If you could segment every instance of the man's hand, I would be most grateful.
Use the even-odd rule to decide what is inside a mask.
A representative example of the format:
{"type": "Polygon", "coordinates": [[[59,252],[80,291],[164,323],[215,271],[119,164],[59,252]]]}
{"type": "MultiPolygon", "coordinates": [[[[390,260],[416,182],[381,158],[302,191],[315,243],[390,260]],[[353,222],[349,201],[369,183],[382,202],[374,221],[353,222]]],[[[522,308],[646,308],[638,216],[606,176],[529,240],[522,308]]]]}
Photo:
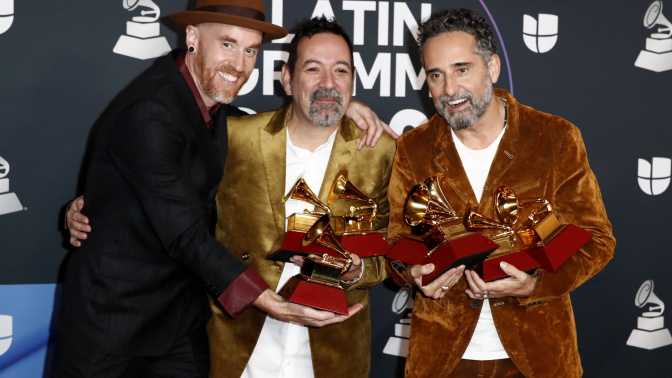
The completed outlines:
{"type": "Polygon", "coordinates": [[[514,297],[525,298],[530,296],[536,283],[537,277],[533,277],[510,264],[502,261],[500,264],[501,269],[510,277],[486,283],[473,271],[466,271],[465,274],[469,288],[465,292],[470,298],[479,300],[506,297],[510,296],[514,297]]]}
{"type": "Polygon", "coordinates": [[[410,274],[415,282],[416,286],[420,288],[426,296],[435,299],[441,299],[451,287],[455,285],[462,275],[465,269],[464,265],[451,269],[444,273],[426,286],[422,286],[422,277],[433,272],[435,267],[434,264],[428,264],[424,265],[414,265],[410,270],[410,274]]]}
{"type": "Polygon", "coordinates": [[[88,217],[87,217],[80,213],[84,206],[84,197],[80,196],[71,202],[66,213],[66,224],[70,234],[70,244],[76,247],[81,247],[81,240],[86,240],[89,232],[91,232],[91,228],[88,217]]]}
{"type": "Polygon", "coordinates": [[[375,112],[370,108],[357,100],[351,99],[349,106],[346,110],[346,115],[354,121],[360,129],[367,130],[367,135],[363,138],[358,147],[359,151],[365,146],[374,147],[384,131],[397,140],[398,136],[386,123],[381,121],[375,112]]]}
{"type": "Polygon", "coordinates": [[[266,289],[253,303],[256,307],[265,312],[270,316],[275,319],[306,326],[319,327],[342,322],[348,319],[363,308],[363,304],[355,304],[349,308],[349,315],[336,314],[328,311],[324,311],[305,306],[292,303],[287,301],[269,289],[266,289]]]}

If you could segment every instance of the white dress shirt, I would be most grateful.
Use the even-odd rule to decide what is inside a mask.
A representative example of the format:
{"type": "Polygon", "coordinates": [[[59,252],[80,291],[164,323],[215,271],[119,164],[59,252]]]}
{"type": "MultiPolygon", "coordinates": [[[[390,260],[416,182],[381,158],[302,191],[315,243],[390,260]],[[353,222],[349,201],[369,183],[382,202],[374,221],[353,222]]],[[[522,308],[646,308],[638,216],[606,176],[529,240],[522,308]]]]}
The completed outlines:
{"type": "MultiPolygon", "coordinates": [[[[248,378],[310,378],[314,377],[309,340],[308,327],[277,320],[267,316],[255,348],[241,377],[248,378]]],[[[313,192],[318,194],[322,184],[333,146],[337,130],[333,132],[325,143],[312,152],[293,145],[287,130],[285,193],[289,192],[299,177],[303,176],[306,182],[313,192]]],[[[301,212],[305,209],[313,210],[312,205],[302,201],[291,199],[285,203],[285,217],[301,212]]],[[[291,277],[300,273],[300,268],[291,263],[285,263],[276,292],[280,290],[291,277]]]]}

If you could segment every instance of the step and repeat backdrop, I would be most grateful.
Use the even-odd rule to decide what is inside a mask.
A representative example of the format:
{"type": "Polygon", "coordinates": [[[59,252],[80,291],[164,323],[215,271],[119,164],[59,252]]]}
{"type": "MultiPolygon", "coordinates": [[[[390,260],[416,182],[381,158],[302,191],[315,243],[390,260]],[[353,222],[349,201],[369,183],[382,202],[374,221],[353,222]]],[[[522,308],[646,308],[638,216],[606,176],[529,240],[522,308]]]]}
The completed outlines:
{"type": "MultiPolygon", "coordinates": [[[[617,242],[614,258],[602,272],[572,293],[583,366],[587,377],[672,377],[669,359],[672,355],[671,312],[665,312],[665,304],[672,305],[672,247],[670,241],[671,220],[672,96],[672,0],[566,1],[527,0],[511,1],[389,1],[265,0],[267,20],[290,29],[303,18],[324,14],[337,17],[354,40],[357,99],[369,104],[398,134],[423,123],[435,113],[414,43],[418,25],[433,12],[449,7],[467,7],[486,17],[496,35],[503,71],[496,86],[508,90],[522,103],[569,120],[582,130],[592,168],[598,178],[617,242]]],[[[48,372],[53,309],[58,306],[59,279],[69,251],[62,229],[63,207],[81,191],[81,169],[90,130],[115,95],[159,56],[184,45],[184,34],[163,23],[163,16],[187,9],[188,0],[146,0],[68,1],[0,0],[0,141],[0,377],[40,377],[48,372]]],[[[372,289],[372,377],[402,377],[414,294],[387,281],[372,289]]],[[[274,109],[286,102],[278,77],[290,37],[264,44],[252,77],[234,103],[252,113],[274,109]]]]}

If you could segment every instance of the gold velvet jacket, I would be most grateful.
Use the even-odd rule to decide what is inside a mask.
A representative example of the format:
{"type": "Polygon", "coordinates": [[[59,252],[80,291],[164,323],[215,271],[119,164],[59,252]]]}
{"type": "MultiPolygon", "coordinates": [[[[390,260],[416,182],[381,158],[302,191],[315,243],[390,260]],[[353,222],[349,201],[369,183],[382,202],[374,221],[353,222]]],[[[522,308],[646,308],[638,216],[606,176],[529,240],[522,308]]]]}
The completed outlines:
{"type": "MultiPolygon", "coordinates": [[[[615,243],[596,178],[590,168],[582,138],[578,129],[565,120],[518,103],[507,91],[496,89],[494,94],[508,101],[507,127],[490,168],[480,203],[476,203],[476,199],[455,147],[449,125],[437,114],[427,124],[406,133],[399,139],[389,188],[390,216],[388,239],[392,243],[411,232],[403,217],[404,202],[411,188],[437,172],[443,173],[447,179],[442,189],[452,207],[461,215],[470,203],[473,209],[488,218],[497,219],[493,202],[494,191],[502,184],[510,185],[519,197],[546,198],[552,205],[554,211],[561,223],[574,224],[592,233],[594,237],[553,273],[537,270],[538,278],[530,298],[497,298],[489,301],[497,331],[507,353],[526,377],[578,377],[582,374],[574,317],[569,293],[601,270],[613,256],[615,243]]],[[[433,300],[418,293],[413,311],[406,372],[406,377],[429,377],[448,376],[460,360],[472,336],[483,302],[470,299],[464,292],[468,287],[463,276],[441,300],[433,300]]]]}
{"type": "MultiPolygon", "coordinates": [[[[278,110],[244,117],[232,117],[228,119],[229,148],[224,175],[216,197],[218,211],[216,237],[238,259],[256,270],[266,281],[272,290],[276,289],[285,263],[265,259],[275,251],[285,235],[285,210],[282,200],[285,195],[286,123],[290,108],[285,107],[278,110]]],[[[370,368],[370,313],[368,288],[382,281],[386,276],[383,257],[365,258],[365,268],[362,278],[352,286],[345,286],[348,307],[361,302],[365,307],[345,322],[320,328],[308,328],[315,377],[368,377],[370,368]]],[[[391,137],[384,135],[375,147],[357,151],[358,143],[365,132],[357,128],[351,120],[344,118],[340,123],[321,189],[317,195],[326,203],[330,186],[341,168],[348,167],[348,179],[359,189],[377,202],[379,211],[374,227],[382,231],[387,227],[389,211],[387,190],[396,143],[391,137]]],[[[253,351],[267,314],[252,307],[234,319],[227,317],[218,306],[212,305],[213,315],[208,325],[211,359],[211,377],[240,377],[253,351]]],[[[340,200],[329,206],[337,214],[344,214],[350,205],[357,205],[356,201],[340,200]]]]}

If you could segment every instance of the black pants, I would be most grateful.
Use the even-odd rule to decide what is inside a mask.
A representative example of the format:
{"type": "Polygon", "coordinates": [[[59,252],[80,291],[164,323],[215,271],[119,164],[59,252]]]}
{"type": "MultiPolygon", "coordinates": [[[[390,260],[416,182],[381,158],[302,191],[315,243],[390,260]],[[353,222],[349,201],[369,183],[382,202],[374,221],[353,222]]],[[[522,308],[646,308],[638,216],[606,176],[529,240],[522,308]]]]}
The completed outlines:
{"type": "Polygon", "coordinates": [[[97,352],[62,340],[56,344],[54,354],[54,363],[52,371],[52,378],[71,378],[86,377],[105,378],[122,377],[137,378],[154,377],[189,378],[200,377],[207,378],[209,374],[209,353],[207,337],[199,337],[178,344],[170,349],[164,355],[139,357],[127,356],[118,356],[97,352]]]}

